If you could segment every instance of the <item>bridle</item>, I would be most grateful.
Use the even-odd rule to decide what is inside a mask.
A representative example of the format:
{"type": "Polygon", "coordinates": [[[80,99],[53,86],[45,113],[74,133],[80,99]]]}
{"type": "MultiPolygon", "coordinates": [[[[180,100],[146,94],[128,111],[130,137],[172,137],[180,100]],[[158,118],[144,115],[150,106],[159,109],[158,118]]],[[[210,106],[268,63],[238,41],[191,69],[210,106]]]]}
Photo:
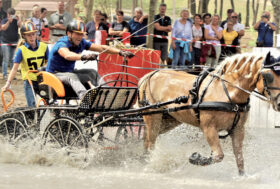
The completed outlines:
{"type": "MultiPolygon", "coordinates": [[[[262,65],[262,67],[259,72],[257,77],[257,81],[256,84],[259,80],[261,75],[262,77],[264,90],[263,91],[261,94],[264,96],[265,96],[265,91],[269,96],[270,100],[274,99],[273,98],[271,94],[271,90],[279,90],[280,92],[280,87],[277,87],[269,86],[267,81],[263,75],[262,70],[268,68],[266,69],[271,69],[269,70],[273,71],[272,67],[276,65],[280,65],[280,62],[277,62],[271,65],[262,65]]],[[[276,98],[277,99],[280,95],[280,93],[279,93],[276,98]]]]}

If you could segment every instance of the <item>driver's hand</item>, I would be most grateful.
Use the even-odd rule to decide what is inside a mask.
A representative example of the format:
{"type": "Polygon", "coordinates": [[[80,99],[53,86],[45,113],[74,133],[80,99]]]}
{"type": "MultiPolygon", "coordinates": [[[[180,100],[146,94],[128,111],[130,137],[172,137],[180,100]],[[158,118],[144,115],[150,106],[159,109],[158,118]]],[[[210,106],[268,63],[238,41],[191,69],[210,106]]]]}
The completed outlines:
{"type": "Polygon", "coordinates": [[[6,91],[10,88],[11,84],[10,82],[6,82],[5,86],[1,88],[1,91],[5,92],[6,91]]]}
{"type": "Polygon", "coordinates": [[[122,49],[119,53],[120,56],[131,58],[135,56],[132,52],[128,51],[123,51],[122,49]]]}
{"type": "Polygon", "coordinates": [[[89,54],[85,55],[82,55],[81,58],[82,61],[87,60],[97,60],[98,55],[96,54],[89,54]]]}

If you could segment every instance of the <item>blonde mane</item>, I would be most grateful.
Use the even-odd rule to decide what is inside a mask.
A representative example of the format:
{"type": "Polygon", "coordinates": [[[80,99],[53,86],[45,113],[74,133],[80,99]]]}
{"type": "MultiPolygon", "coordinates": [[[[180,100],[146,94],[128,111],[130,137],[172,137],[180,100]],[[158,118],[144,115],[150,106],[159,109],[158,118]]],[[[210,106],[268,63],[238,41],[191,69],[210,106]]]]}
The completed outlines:
{"type": "Polygon", "coordinates": [[[257,55],[254,53],[244,53],[242,54],[237,54],[233,56],[229,57],[228,57],[224,60],[221,63],[216,69],[217,73],[218,73],[221,75],[227,74],[236,73],[240,72],[245,69],[245,68],[249,63],[250,67],[250,68],[247,73],[246,77],[249,77],[252,73],[253,68],[257,62],[261,59],[265,58],[265,54],[261,54],[257,55]]]}

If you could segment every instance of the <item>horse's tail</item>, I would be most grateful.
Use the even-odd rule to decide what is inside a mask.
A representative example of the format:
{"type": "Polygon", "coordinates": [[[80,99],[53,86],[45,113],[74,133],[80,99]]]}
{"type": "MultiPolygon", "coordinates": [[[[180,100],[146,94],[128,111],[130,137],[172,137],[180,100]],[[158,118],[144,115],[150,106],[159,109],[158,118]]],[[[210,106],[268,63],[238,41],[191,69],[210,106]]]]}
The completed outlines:
{"type": "Polygon", "coordinates": [[[153,75],[159,71],[160,70],[158,70],[148,73],[141,78],[138,83],[138,91],[137,100],[134,106],[136,108],[140,107],[141,106],[142,106],[148,102],[144,102],[146,101],[146,96],[145,91],[147,84],[153,75]],[[143,95],[143,98],[145,99],[141,100],[140,99],[140,93],[144,94],[143,95]]]}

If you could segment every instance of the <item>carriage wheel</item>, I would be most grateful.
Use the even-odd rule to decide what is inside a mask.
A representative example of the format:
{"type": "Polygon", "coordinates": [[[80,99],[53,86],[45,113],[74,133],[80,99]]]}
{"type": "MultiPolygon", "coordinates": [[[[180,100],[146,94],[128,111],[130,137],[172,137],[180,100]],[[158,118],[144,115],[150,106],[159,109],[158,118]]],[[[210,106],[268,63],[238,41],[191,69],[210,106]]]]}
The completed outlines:
{"type": "Polygon", "coordinates": [[[55,148],[59,148],[76,149],[83,149],[81,148],[87,149],[88,145],[87,141],[82,131],[80,124],[76,121],[68,117],[62,117],[52,121],[46,128],[43,134],[43,138],[44,144],[55,148]]]}
{"type": "Polygon", "coordinates": [[[142,126],[134,127],[136,126],[129,126],[123,127],[125,126],[121,126],[119,127],[118,127],[115,138],[115,142],[121,144],[126,144],[130,142],[136,142],[142,138],[142,134],[143,130],[142,126]]]}
{"type": "Polygon", "coordinates": [[[11,117],[7,117],[9,118],[4,118],[0,123],[0,136],[4,138],[4,140],[6,140],[10,142],[16,142],[19,140],[21,140],[26,138],[29,136],[27,132],[27,130],[23,123],[19,120],[15,118],[11,117]]]}

